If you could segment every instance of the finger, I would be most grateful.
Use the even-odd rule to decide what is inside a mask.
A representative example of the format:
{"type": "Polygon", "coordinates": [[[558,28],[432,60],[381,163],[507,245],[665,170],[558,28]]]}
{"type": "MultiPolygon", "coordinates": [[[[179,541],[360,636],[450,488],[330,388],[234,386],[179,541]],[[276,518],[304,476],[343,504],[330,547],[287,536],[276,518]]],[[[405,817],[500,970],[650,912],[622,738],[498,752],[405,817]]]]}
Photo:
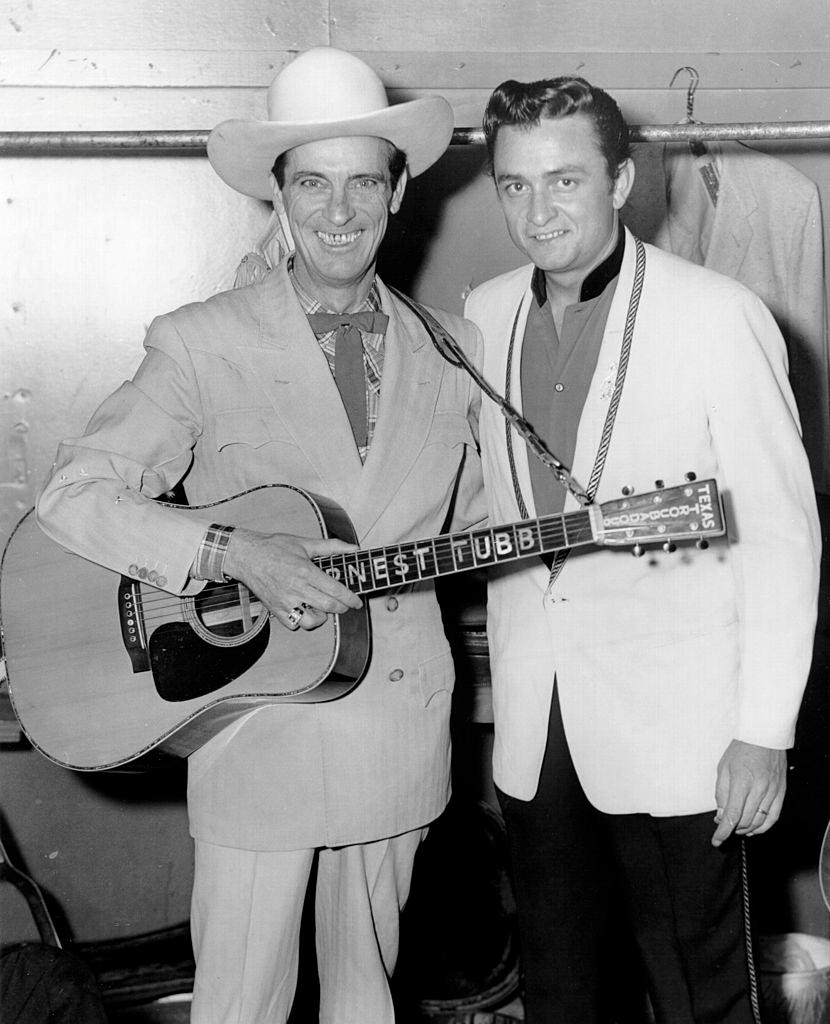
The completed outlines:
{"type": "Polygon", "coordinates": [[[351,552],[358,550],[358,545],[346,542],[336,538],[317,539],[311,538],[300,538],[307,553],[310,557],[322,557],[326,555],[351,552]]]}
{"type": "Polygon", "coordinates": [[[326,621],[328,617],[325,613],[314,607],[308,606],[299,624],[303,630],[310,631],[320,627],[326,621]]]}
{"type": "Polygon", "coordinates": [[[718,810],[715,819],[718,824],[712,839],[713,845],[718,846],[733,833],[741,819],[744,809],[745,796],[735,785],[730,785],[728,798],[722,810],[718,810]]]}
{"type": "Polygon", "coordinates": [[[769,807],[760,807],[757,813],[757,818],[760,819],[747,834],[749,836],[765,833],[779,820],[782,809],[786,788],[785,784],[779,787],[771,803],[767,800],[762,802],[765,804],[769,803],[769,807]]]}
{"type": "Polygon", "coordinates": [[[735,827],[736,822],[724,811],[719,811],[719,817],[717,814],[715,819],[718,824],[711,841],[713,846],[718,847],[731,835],[735,827]]]}
{"type": "Polygon", "coordinates": [[[742,814],[736,826],[736,833],[743,835],[748,833],[755,826],[762,823],[757,820],[760,815],[761,819],[769,814],[769,806],[772,796],[767,786],[753,786],[747,794],[745,798],[742,814]],[[764,813],[759,815],[762,807],[764,808],[764,813]]]}
{"type": "Polygon", "coordinates": [[[317,570],[308,582],[313,591],[307,599],[308,603],[327,612],[342,613],[350,609],[356,609],[362,607],[362,601],[359,595],[354,593],[341,583],[321,570],[317,570]]]}

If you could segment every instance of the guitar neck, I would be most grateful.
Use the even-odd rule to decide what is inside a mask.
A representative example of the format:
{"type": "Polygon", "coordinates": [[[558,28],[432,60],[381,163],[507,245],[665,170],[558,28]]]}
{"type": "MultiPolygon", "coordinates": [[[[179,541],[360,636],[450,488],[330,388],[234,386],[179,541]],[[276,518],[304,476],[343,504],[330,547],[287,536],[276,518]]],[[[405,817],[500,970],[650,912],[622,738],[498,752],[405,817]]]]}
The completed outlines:
{"type": "Polygon", "coordinates": [[[497,527],[442,535],[429,539],[321,557],[313,560],[322,570],[342,582],[355,593],[362,594],[466,571],[597,542],[590,509],[582,509],[574,512],[551,515],[497,527]]]}

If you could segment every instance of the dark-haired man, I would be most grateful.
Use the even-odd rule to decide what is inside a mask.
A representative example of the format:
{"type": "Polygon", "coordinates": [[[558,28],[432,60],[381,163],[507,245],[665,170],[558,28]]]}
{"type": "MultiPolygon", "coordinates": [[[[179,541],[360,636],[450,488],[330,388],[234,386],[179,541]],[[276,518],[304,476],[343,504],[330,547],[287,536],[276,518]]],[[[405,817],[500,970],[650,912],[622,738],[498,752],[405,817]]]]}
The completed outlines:
{"type": "MultiPolygon", "coordinates": [[[[625,123],[613,98],[579,78],[562,78],[525,84],[505,81],[491,96],[483,122],[497,195],[512,241],[532,262],[481,286],[471,294],[465,312],[485,334],[485,377],[503,389],[584,489],[601,501],[628,489],[653,490],[657,479],[681,483],[687,471],[717,478],[726,502],[728,535],[705,549],[656,550],[639,559],[611,549],[582,549],[550,567],[540,560],[494,571],[487,598],[495,719],[494,775],[510,833],[529,1023],[596,1024],[602,1017],[602,958],[616,878],[646,971],[655,1017],[662,1024],[745,1024],[753,1020],[742,890],[742,837],[764,832],[776,821],[784,798],[786,758],[810,661],[816,606],[819,539],[813,491],[787,372],[785,347],[773,319],[755,294],[728,279],[640,243],[618,223],[634,177],[625,123]]],[[[481,414],[482,457],[492,521],[573,509],[577,503],[488,402],[481,414]]]]}
{"type": "MultiPolygon", "coordinates": [[[[60,543],[123,574],[179,595],[196,592],[202,580],[236,579],[247,585],[278,621],[273,630],[310,630],[361,602],[311,560],[343,545],[288,534],[279,520],[264,534],[223,520],[221,504],[196,518],[152,501],[183,478],[190,504],[203,506],[265,484],[287,483],[333,500],[348,512],[362,546],[392,545],[437,534],[452,521],[464,525],[479,517],[480,468],[474,431],[478,399],[470,379],[441,358],[415,314],[375,276],[375,261],[390,216],[399,210],[407,180],[437,161],[452,137],[452,108],[438,96],[390,106],[380,79],[364,62],[335,48],[317,48],[300,55],[278,74],[269,92],[269,120],[224,122],[209,137],[208,154],[220,177],[243,194],[272,201],[293,235],[294,252],[259,283],[183,307],[154,321],[145,342],[147,353],[134,378],[102,404],[83,437],[64,443],[38,504],[40,525],[60,543]]],[[[392,1024],[394,1015],[388,982],[397,955],[399,911],[407,897],[413,860],[425,827],[445,808],[449,790],[449,715],[454,669],[432,584],[421,583],[368,599],[373,624],[372,661],[357,688],[331,703],[270,705],[239,718],[190,755],[188,805],[196,863],[191,922],[196,961],[192,1024],[282,1024],[290,1011],[296,978],[300,921],[307,881],[316,864],[316,940],[320,982],[320,1020],[328,1024],[392,1024]]],[[[437,314],[475,359],[480,340],[474,328],[455,317],[437,314]]],[[[298,684],[305,684],[303,646],[293,642],[298,684]]]]}

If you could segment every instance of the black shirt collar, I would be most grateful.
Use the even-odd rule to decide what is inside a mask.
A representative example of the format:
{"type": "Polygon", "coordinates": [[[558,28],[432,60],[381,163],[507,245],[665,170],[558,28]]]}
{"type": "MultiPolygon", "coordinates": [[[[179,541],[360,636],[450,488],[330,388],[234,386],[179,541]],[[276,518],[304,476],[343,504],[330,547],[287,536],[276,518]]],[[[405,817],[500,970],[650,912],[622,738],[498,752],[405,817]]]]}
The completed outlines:
{"type": "MultiPolygon", "coordinates": [[[[591,271],[582,284],[580,294],[580,302],[588,301],[599,296],[610,282],[619,274],[625,249],[625,232],[622,225],[618,225],[618,236],[615,248],[604,261],[591,271]]],[[[543,306],[547,300],[547,290],[545,274],[541,268],[537,267],[534,271],[531,284],[533,294],[539,306],[543,306]]]]}

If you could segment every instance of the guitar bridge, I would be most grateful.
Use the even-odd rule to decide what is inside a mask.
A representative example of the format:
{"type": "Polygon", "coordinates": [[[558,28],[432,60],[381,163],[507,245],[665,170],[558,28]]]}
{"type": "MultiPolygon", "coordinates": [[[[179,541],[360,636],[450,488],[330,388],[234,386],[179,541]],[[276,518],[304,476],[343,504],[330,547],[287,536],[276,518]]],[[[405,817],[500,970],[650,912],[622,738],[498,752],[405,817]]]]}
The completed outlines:
{"type": "Polygon", "coordinates": [[[150,665],[144,629],[141,602],[140,584],[128,577],[121,576],[118,591],[118,608],[122,639],[132,665],[133,673],[149,671],[150,665]]]}

